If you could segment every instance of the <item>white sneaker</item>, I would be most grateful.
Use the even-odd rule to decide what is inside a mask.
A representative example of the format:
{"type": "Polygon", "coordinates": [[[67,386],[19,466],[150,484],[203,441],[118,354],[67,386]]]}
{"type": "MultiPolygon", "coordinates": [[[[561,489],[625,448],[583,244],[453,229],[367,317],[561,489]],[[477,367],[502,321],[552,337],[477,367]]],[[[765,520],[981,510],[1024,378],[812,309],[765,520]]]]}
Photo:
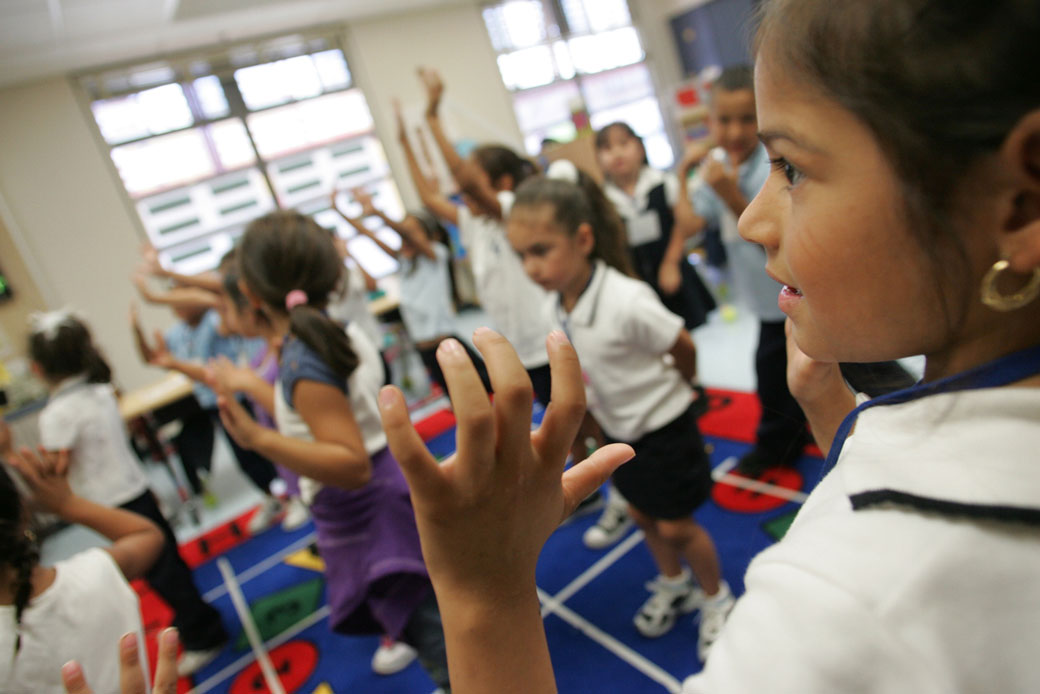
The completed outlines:
{"type": "Polygon", "coordinates": [[[216,658],[223,651],[223,645],[212,649],[196,650],[184,650],[177,662],[177,671],[178,677],[187,677],[193,674],[216,658]]]}
{"type": "Polygon", "coordinates": [[[703,591],[694,584],[688,570],[684,570],[684,574],[675,580],[660,576],[646,584],[646,588],[651,592],[651,596],[642,606],[633,621],[636,627],[643,636],[650,638],[660,637],[673,628],[678,615],[692,612],[700,608],[705,600],[703,591]]]}
{"type": "Polygon", "coordinates": [[[383,640],[373,656],[371,664],[373,672],[382,675],[392,675],[408,667],[417,657],[416,650],[404,643],[392,641],[388,638],[383,640]]]}
{"type": "Polygon", "coordinates": [[[252,535],[256,535],[270,527],[274,523],[276,518],[283,509],[283,506],[280,500],[272,496],[266,496],[264,501],[248,522],[247,527],[248,532],[252,535]]]}
{"type": "Polygon", "coordinates": [[[702,603],[700,607],[700,619],[698,643],[698,656],[703,664],[707,659],[710,649],[721,633],[724,625],[736,601],[726,582],[722,580],[718,593],[713,596],[702,596],[702,603]]]}
{"type": "Polygon", "coordinates": [[[589,549],[603,549],[617,542],[624,537],[634,524],[627,512],[627,502],[611,487],[608,497],[607,503],[602,513],[596,523],[587,529],[583,535],[583,542],[589,549]]]}
{"type": "Polygon", "coordinates": [[[310,518],[309,510],[299,497],[294,496],[285,504],[286,512],[281,525],[282,530],[288,532],[298,529],[308,522],[310,518]]]}

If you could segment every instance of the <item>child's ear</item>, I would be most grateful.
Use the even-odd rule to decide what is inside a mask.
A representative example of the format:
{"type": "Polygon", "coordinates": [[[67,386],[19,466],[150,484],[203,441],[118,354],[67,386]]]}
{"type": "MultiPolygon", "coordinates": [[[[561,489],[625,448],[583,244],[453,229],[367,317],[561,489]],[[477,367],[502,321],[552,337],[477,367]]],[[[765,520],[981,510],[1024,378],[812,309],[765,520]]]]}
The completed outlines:
{"type": "Polygon", "coordinates": [[[515,178],[510,174],[506,173],[498,177],[494,183],[495,190],[508,191],[513,191],[515,188],[515,178]]]}
{"type": "Polygon", "coordinates": [[[1007,137],[1000,153],[1000,164],[1011,177],[1011,185],[1003,191],[1008,200],[1002,207],[1000,250],[1002,255],[1010,261],[1012,271],[1027,273],[1040,266],[1040,110],[1035,110],[1022,118],[1007,137]]]}
{"type": "Polygon", "coordinates": [[[587,256],[591,254],[595,246],[595,239],[592,226],[588,222],[583,222],[578,227],[575,234],[575,240],[582,253],[587,256]]]}

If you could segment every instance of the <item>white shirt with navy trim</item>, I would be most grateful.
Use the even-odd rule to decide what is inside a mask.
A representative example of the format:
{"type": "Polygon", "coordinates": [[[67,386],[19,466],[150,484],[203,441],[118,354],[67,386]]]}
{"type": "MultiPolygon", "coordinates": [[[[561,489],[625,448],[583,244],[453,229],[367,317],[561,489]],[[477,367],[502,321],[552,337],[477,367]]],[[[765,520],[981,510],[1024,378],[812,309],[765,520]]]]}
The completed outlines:
{"type": "MultiPolygon", "coordinates": [[[[460,207],[458,225],[461,241],[469,255],[479,298],[484,309],[495,324],[495,328],[512,344],[525,368],[531,369],[543,366],[549,363],[544,340],[553,327],[542,309],[548,293],[528,277],[519,258],[507,240],[504,222],[485,216],[475,216],[465,207],[460,207]]],[[[510,191],[498,193],[503,219],[507,218],[515,197],[510,191]]]]}
{"type": "Polygon", "coordinates": [[[105,506],[118,506],[137,498],[148,489],[147,479],[136,456],[129,447],[125,426],[119,411],[113,387],[109,384],[88,384],[84,376],[68,378],[57,385],[38,419],[41,443],[48,450],[70,450],[68,481],[76,495],[105,506]]]}
{"type": "Polygon", "coordinates": [[[693,396],[692,388],[671,361],[669,353],[684,329],[683,319],[666,309],[651,287],[644,282],[629,277],[597,260],[590,283],[569,314],[563,311],[558,294],[552,296],[549,305],[553,316],[569,337],[579,357],[586,386],[588,409],[606,433],[613,439],[631,442],[672,422],[690,406],[693,396]]]}
{"type": "Polygon", "coordinates": [[[875,407],[862,412],[833,469],[811,493],[783,540],[753,559],[745,577],[746,593],[738,602],[709,657],[705,671],[684,687],[684,694],[763,692],[925,694],[960,692],[1040,692],[1040,580],[1040,388],[1002,387],[929,396],[901,404],[875,407]]]}
{"type": "Polygon", "coordinates": [[[665,198],[669,207],[674,207],[678,200],[679,186],[677,178],[672,174],[659,171],[644,165],[640,171],[633,194],[629,195],[617,185],[608,181],[604,186],[604,192],[625,222],[627,241],[630,246],[636,246],[658,240],[666,232],[670,234],[671,230],[661,230],[660,218],[656,210],[648,209],[650,192],[659,186],[664,186],[665,198]]]}

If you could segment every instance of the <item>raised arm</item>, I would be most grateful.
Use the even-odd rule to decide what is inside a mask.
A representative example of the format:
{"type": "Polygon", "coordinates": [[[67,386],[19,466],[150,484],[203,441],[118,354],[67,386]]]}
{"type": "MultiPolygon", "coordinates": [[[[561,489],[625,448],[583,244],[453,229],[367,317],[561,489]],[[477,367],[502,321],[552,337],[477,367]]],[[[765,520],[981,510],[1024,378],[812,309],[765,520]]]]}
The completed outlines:
{"type": "Polygon", "coordinates": [[[621,443],[603,447],[585,461],[564,471],[565,458],[585,413],[584,390],[578,358],[561,331],[553,332],[547,340],[552,374],[552,400],[538,431],[530,431],[532,398],[530,380],[508,341],[488,329],[478,329],[473,339],[486,361],[496,397],[491,404],[472,364],[461,345],[454,339],[443,340],[436,355],[444,372],[458,422],[456,454],[439,465],[412,426],[402,392],[390,386],[379,394],[382,416],[391,449],[409,483],[424,556],[441,610],[453,693],[458,694],[550,694],[556,690],[535,584],[535,568],[542,546],[558,524],[620,464],[632,456],[631,448],[621,443]]]}
{"type": "Polygon", "coordinates": [[[250,368],[237,366],[225,356],[221,355],[210,362],[207,372],[207,384],[215,390],[223,390],[228,392],[243,393],[259,405],[268,413],[273,416],[274,410],[274,387],[260,376],[257,372],[250,368]]]}
{"type": "MultiPolygon", "coordinates": [[[[398,258],[399,251],[393,248],[384,242],[375,234],[363,224],[363,219],[376,213],[371,201],[371,195],[360,189],[353,189],[352,194],[362,206],[362,216],[358,218],[351,218],[340,209],[336,201],[337,191],[332,192],[331,203],[333,209],[356,230],[358,234],[369,238],[382,250],[393,258],[398,258]]],[[[346,251],[345,241],[342,248],[346,251]]]]}
{"type": "Polygon", "coordinates": [[[437,71],[429,68],[419,68],[419,75],[426,89],[427,97],[426,122],[439,150],[444,158],[453,177],[460,189],[474,199],[480,207],[493,217],[502,219],[502,209],[495,190],[489,183],[487,178],[473,162],[463,159],[454,148],[445,134],[439,116],[439,109],[444,89],[443,81],[437,71]]]}
{"type": "Polygon", "coordinates": [[[142,268],[147,274],[172,280],[179,286],[195,288],[219,294],[222,290],[222,278],[219,272],[206,272],[195,275],[186,275],[174,272],[163,268],[159,262],[158,253],[151,244],[146,243],[141,246],[142,268]]]}
{"type": "Polygon", "coordinates": [[[161,331],[157,330],[153,333],[154,346],[149,344],[140,325],[135,307],[132,306],[130,315],[131,321],[131,326],[135,339],[135,344],[143,360],[150,365],[169,370],[179,371],[193,380],[205,383],[210,379],[210,375],[205,364],[178,359],[173,356],[168,349],[161,331]]]}
{"type": "Polygon", "coordinates": [[[30,488],[37,504],[68,522],[86,526],[111,540],[113,544],[106,548],[126,578],[132,580],[141,577],[149,570],[161,551],[165,540],[159,528],[147,518],[123,509],[106,507],[77,496],[72,491],[67,479],[69,454],[68,450],[47,452],[41,449],[38,455],[25,447],[18,452],[10,454],[8,459],[30,488]]]}
{"type": "Polygon", "coordinates": [[[394,104],[398,140],[404,153],[411,178],[419,194],[423,205],[439,218],[444,219],[453,224],[458,224],[458,207],[441,193],[436,185],[426,175],[423,171],[408,138],[406,127],[399,102],[395,99],[394,104]]]}
{"type": "Polygon", "coordinates": [[[681,281],[679,269],[686,256],[686,248],[688,241],[702,232],[706,222],[694,211],[688,188],[689,173],[706,157],[712,145],[707,141],[700,141],[691,144],[686,150],[677,170],[678,182],[678,198],[673,209],[674,217],[674,226],[658,274],[658,284],[666,294],[674,294],[679,288],[681,281]]]}
{"type": "Polygon", "coordinates": [[[152,304],[169,306],[174,308],[181,307],[195,307],[218,308],[220,303],[219,290],[213,291],[196,287],[181,286],[162,291],[157,291],[151,288],[146,276],[140,273],[133,276],[132,280],[142,300],[152,304]]]}

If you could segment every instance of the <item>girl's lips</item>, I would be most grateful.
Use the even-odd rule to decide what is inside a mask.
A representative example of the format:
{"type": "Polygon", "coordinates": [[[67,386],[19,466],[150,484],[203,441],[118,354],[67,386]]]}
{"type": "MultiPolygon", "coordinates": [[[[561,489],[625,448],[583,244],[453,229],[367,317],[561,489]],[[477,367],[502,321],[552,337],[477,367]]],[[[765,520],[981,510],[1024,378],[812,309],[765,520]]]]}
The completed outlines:
{"type": "Polygon", "coordinates": [[[778,295],[778,306],[783,313],[790,315],[790,313],[800,301],[804,295],[798,289],[785,284],[778,295]]]}

